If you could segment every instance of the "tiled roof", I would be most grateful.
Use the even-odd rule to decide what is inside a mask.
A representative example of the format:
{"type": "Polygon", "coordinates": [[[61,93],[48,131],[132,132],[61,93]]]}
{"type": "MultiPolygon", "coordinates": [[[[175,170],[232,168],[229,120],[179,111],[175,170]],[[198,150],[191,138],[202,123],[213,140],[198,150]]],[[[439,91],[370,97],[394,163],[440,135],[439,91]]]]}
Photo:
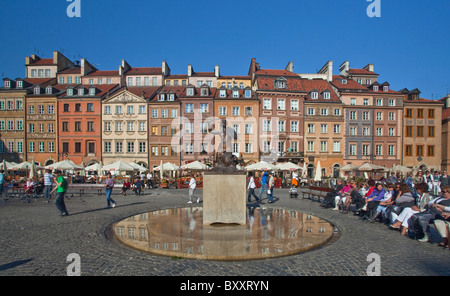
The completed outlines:
{"type": "Polygon", "coordinates": [[[450,118],[450,108],[446,108],[448,109],[443,109],[442,114],[442,120],[446,120],[445,119],[449,120],[450,118]]]}
{"type": "Polygon", "coordinates": [[[263,69],[262,69],[258,69],[255,74],[258,76],[258,75],[275,76],[287,76],[298,77],[298,74],[284,70],[263,69]]]}
{"type": "Polygon", "coordinates": [[[55,78],[25,78],[24,80],[29,83],[35,85],[39,85],[55,83],[56,82],[55,78]]]}
{"type": "Polygon", "coordinates": [[[164,78],[166,79],[180,79],[189,77],[186,75],[188,74],[177,74],[173,75],[169,75],[164,78]]]}
{"type": "Polygon", "coordinates": [[[252,90],[250,98],[245,97],[245,91],[247,90],[251,90],[250,88],[246,88],[242,89],[238,88],[233,89],[222,88],[221,86],[216,92],[214,98],[215,100],[226,99],[233,99],[237,100],[250,99],[256,99],[255,93],[252,90]],[[239,92],[239,97],[237,98],[233,97],[233,92],[234,90],[238,90],[239,92]],[[226,97],[220,97],[220,91],[224,89],[226,92],[226,97]]]}
{"type": "MultiPolygon", "coordinates": [[[[127,89],[128,92],[132,93],[137,96],[142,97],[142,95],[144,95],[144,99],[151,99],[155,94],[161,87],[162,86],[128,86],[127,89]]],[[[121,88],[121,89],[117,91],[120,91],[125,88],[121,88]]]]}
{"type": "Polygon", "coordinates": [[[176,96],[175,95],[175,100],[176,100],[180,99],[178,98],[185,95],[186,93],[185,91],[186,87],[184,86],[169,86],[165,85],[155,92],[155,94],[151,99],[151,101],[157,101],[158,99],[158,94],[163,94],[161,93],[168,94],[174,93],[176,96]]]}
{"type": "Polygon", "coordinates": [[[192,73],[191,77],[215,77],[215,73],[213,72],[196,72],[192,73]]]}
{"type": "Polygon", "coordinates": [[[305,100],[317,102],[318,101],[328,101],[326,102],[333,101],[340,102],[340,98],[339,97],[335,92],[330,84],[327,80],[319,79],[311,79],[313,80],[306,79],[302,79],[303,90],[307,92],[309,94],[305,96],[305,100]],[[318,99],[311,99],[309,93],[314,90],[318,91],[319,95],[318,99]],[[330,91],[330,99],[324,99],[322,93],[322,92],[326,90],[330,91]]]}
{"type": "MultiPolygon", "coordinates": [[[[286,88],[276,88],[276,85],[275,85],[277,77],[270,77],[260,76],[262,77],[257,77],[257,80],[258,90],[273,90],[285,92],[294,91],[304,91],[303,86],[301,82],[302,79],[298,76],[297,75],[295,79],[286,79],[286,88]]],[[[278,76],[281,77],[285,77],[283,76],[278,76]]]]}
{"type": "Polygon", "coordinates": [[[349,69],[348,72],[349,74],[358,75],[379,75],[375,73],[367,70],[365,69],[349,69]]]}
{"type": "Polygon", "coordinates": [[[77,66],[75,67],[67,68],[57,73],[60,74],[81,74],[81,67],[77,66]]]}
{"type": "Polygon", "coordinates": [[[331,82],[334,86],[340,90],[351,90],[364,91],[369,92],[370,90],[366,87],[351,79],[338,75],[333,75],[333,79],[331,82]],[[346,79],[346,83],[341,82],[346,79]]]}
{"type": "Polygon", "coordinates": [[[48,59],[40,59],[31,64],[31,65],[35,66],[36,65],[54,65],[53,60],[52,58],[48,59]]]}
{"type": "Polygon", "coordinates": [[[92,72],[87,75],[88,76],[119,76],[119,71],[112,71],[114,70],[106,71],[102,71],[99,70],[92,72]]]}
{"type": "Polygon", "coordinates": [[[162,68],[160,67],[142,67],[138,68],[131,68],[131,69],[127,71],[125,75],[162,75],[162,68]]]}

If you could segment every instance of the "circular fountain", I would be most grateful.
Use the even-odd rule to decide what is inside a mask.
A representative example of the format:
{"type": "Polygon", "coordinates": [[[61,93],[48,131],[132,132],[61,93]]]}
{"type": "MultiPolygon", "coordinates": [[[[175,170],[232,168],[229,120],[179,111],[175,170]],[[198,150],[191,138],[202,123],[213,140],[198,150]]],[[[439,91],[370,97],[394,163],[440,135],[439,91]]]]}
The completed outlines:
{"type": "Polygon", "coordinates": [[[110,235],[112,239],[136,250],[164,256],[210,260],[230,260],[228,261],[263,259],[297,254],[323,246],[339,236],[339,230],[330,223],[314,216],[296,211],[284,209],[247,206],[247,221],[246,225],[216,223],[209,225],[203,223],[203,207],[190,207],[159,210],[140,214],[127,218],[112,225],[110,235]]]}

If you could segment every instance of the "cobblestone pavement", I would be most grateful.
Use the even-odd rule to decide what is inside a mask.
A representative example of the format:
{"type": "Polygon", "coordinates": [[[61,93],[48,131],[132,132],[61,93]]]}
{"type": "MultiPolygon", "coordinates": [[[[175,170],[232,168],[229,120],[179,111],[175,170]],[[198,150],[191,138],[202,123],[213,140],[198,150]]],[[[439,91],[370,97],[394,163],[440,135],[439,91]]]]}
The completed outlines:
{"type": "Polygon", "coordinates": [[[275,190],[275,204],[264,204],[265,207],[275,207],[296,210],[323,218],[338,226],[341,231],[340,239],[325,247],[301,254],[273,259],[251,261],[229,262],[169,258],[137,252],[112,243],[104,234],[112,223],[133,215],[154,210],[187,206],[188,189],[150,189],[142,196],[121,196],[116,190],[112,196],[117,202],[117,207],[105,210],[106,200],[105,195],[85,194],[80,197],[76,194],[70,199],[65,199],[70,216],[61,218],[53,202],[46,204],[42,199],[28,203],[23,203],[16,198],[0,202],[0,276],[22,276],[47,275],[66,276],[68,267],[67,256],[72,253],[80,254],[81,261],[81,275],[92,276],[209,276],[248,276],[252,275],[269,276],[329,276],[366,275],[367,268],[371,262],[367,261],[368,254],[377,253],[381,260],[381,276],[410,275],[450,275],[450,251],[437,246],[437,242],[423,243],[400,236],[399,232],[390,230],[385,225],[378,223],[370,224],[351,214],[344,214],[320,207],[319,203],[306,199],[289,199],[287,189],[275,190]]]}

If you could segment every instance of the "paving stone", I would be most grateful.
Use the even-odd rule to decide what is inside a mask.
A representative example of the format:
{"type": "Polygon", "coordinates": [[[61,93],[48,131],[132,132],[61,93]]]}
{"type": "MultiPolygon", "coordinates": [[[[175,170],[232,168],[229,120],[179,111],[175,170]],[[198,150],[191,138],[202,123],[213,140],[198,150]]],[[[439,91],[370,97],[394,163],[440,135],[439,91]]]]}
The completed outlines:
{"type": "Polygon", "coordinates": [[[296,255],[272,259],[231,262],[211,261],[187,259],[177,259],[138,252],[118,245],[107,239],[105,232],[112,223],[133,215],[155,210],[187,206],[188,194],[187,189],[147,189],[143,196],[113,194],[113,199],[117,200],[117,207],[105,210],[106,196],[87,192],[82,199],[75,194],[71,199],[65,199],[70,216],[61,218],[53,202],[47,204],[39,200],[25,204],[16,198],[0,202],[0,224],[1,230],[0,251],[0,276],[34,276],[49,275],[63,276],[67,274],[67,256],[73,252],[81,256],[81,275],[120,276],[270,276],[295,276],[366,275],[368,265],[367,256],[371,253],[377,253],[381,260],[381,275],[391,276],[406,275],[450,275],[450,251],[437,246],[438,237],[433,243],[422,243],[402,236],[396,231],[388,230],[386,226],[378,223],[369,224],[350,214],[345,215],[319,206],[318,202],[300,198],[296,199],[289,199],[287,189],[279,189],[275,191],[277,202],[263,206],[296,210],[322,218],[336,225],[340,230],[340,236],[335,242],[318,249],[296,255]]]}

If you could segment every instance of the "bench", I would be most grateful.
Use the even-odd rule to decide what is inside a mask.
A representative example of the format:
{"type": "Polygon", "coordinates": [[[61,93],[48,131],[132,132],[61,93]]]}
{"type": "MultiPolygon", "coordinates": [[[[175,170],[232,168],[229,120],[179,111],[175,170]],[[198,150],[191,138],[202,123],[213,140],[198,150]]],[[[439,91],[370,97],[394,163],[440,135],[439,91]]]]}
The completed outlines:
{"type": "Polygon", "coordinates": [[[317,201],[320,201],[320,197],[325,198],[326,195],[330,192],[332,192],[332,189],[327,187],[313,186],[308,186],[308,188],[304,191],[302,193],[302,198],[306,198],[305,197],[309,199],[314,200],[314,197],[317,197],[317,201]]]}
{"type": "Polygon", "coordinates": [[[104,188],[104,184],[69,184],[68,189],[69,190],[79,190],[79,192],[80,198],[85,192],[83,191],[88,190],[97,190],[98,195],[101,195],[104,188]]]}

